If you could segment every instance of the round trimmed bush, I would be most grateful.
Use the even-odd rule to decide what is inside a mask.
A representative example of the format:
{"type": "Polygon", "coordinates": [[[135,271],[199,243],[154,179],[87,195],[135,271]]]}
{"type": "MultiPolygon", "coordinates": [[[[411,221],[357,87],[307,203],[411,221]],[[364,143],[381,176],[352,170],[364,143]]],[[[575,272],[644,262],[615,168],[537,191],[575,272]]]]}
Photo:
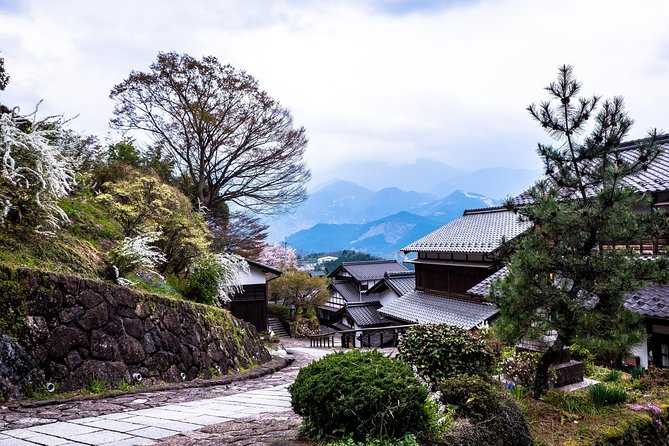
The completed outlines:
{"type": "Polygon", "coordinates": [[[425,407],[428,391],[414,376],[410,367],[401,361],[393,361],[378,352],[364,352],[356,350],[330,354],[300,370],[295,382],[290,388],[292,409],[304,418],[302,429],[305,434],[317,439],[330,437],[339,438],[350,436],[356,440],[361,440],[367,437],[400,438],[408,433],[422,433],[428,429],[428,418],[425,407]]]}
{"type": "Polygon", "coordinates": [[[481,379],[480,377],[465,375],[460,375],[438,383],[437,388],[441,395],[441,401],[446,405],[448,404],[457,406],[456,415],[459,417],[469,418],[475,420],[482,420],[486,419],[498,409],[502,396],[500,385],[481,379]]]}
{"type": "Polygon", "coordinates": [[[446,435],[447,444],[462,446],[531,446],[533,442],[529,428],[523,415],[516,403],[505,394],[500,386],[479,377],[462,375],[440,382],[436,387],[441,393],[441,404],[458,406],[455,413],[457,419],[446,435]]]}
{"type": "Polygon", "coordinates": [[[418,373],[432,386],[447,378],[464,374],[490,379],[493,373],[494,365],[494,359],[492,354],[488,349],[484,340],[476,337],[469,332],[458,327],[442,324],[413,326],[401,339],[398,348],[402,359],[416,367],[418,373]]]}

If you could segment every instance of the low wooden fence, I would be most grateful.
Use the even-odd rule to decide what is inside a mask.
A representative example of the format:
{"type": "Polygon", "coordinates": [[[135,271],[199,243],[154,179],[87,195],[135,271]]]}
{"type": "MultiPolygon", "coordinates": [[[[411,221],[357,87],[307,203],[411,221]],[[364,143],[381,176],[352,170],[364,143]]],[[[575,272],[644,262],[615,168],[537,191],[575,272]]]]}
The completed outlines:
{"type": "Polygon", "coordinates": [[[400,337],[408,328],[414,325],[400,325],[360,329],[354,329],[338,331],[330,333],[309,336],[311,347],[344,348],[377,347],[396,347],[400,337]]]}

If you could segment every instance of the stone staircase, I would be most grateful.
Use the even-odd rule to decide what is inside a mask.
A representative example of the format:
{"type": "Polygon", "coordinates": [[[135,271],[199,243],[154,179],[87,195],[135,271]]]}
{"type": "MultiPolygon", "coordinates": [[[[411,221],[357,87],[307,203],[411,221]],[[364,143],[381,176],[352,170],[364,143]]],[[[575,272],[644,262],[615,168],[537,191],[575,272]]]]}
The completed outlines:
{"type": "Polygon", "coordinates": [[[274,318],[270,317],[268,320],[268,325],[269,329],[273,331],[275,334],[281,338],[287,337],[291,337],[289,333],[283,323],[278,318],[274,318]]]}

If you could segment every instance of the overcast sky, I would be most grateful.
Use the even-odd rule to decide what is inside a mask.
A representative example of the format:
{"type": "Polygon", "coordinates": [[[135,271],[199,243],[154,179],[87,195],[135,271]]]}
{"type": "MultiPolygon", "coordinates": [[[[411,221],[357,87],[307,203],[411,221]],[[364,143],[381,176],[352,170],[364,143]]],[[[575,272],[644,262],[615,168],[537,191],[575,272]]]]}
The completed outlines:
{"type": "Polygon", "coordinates": [[[572,64],[586,94],[623,95],[635,124],[630,137],[642,137],[651,126],[669,130],[669,1],[564,0],[556,1],[526,0],[415,0],[308,0],[126,1],[71,0],[44,1],[0,0],[0,51],[12,79],[0,101],[30,111],[36,102],[44,98],[42,112],[80,116],[71,124],[76,129],[106,137],[112,107],[108,91],[134,70],[147,70],[159,51],[184,52],[196,57],[212,55],[255,76],[265,90],[291,110],[297,123],[306,127],[310,140],[306,158],[317,183],[336,176],[336,166],[346,161],[383,159],[397,164],[430,157],[464,170],[495,166],[539,168],[535,150],[537,141],[549,141],[524,110],[529,103],[546,99],[542,88],[555,78],[559,64],[572,64]]]}

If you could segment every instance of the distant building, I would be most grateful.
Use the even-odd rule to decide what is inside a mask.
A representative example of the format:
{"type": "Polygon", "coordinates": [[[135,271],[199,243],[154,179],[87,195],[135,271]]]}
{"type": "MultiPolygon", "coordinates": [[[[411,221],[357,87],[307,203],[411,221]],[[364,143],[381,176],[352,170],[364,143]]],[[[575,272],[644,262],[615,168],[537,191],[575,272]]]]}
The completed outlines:
{"type": "Polygon", "coordinates": [[[338,330],[378,327],[392,325],[393,322],[382,317],[377,310],[382,306],[383,292],[375,293],[370,292],[370,289],[383,280],[387,274],[396,274],[413,273],[395,260],[375,260],[373,261],[345,262],[328,275],[331,280],[330,289],[331,297],[325,304],[318,309],[318,317],[322,324],[338,330]]]}
{"type": "Polygon", "coordinates": [[[320,265],[324,264],[325,263],[332,262],[338,260],[338,257],[332,256],[322,256],[324,257],[319,257],[317,260],[317,264],[320,265]]]}

